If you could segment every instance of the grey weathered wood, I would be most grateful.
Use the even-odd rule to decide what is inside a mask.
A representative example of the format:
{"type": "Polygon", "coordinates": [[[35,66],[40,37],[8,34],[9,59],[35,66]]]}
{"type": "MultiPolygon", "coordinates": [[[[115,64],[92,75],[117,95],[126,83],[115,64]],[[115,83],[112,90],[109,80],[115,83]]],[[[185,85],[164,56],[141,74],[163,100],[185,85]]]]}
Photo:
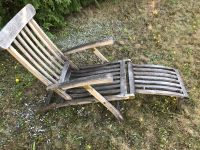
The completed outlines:
{"type": "Polygon", "coordinates": [[[142,79],[149,80],[162,81],[167,81],[175,83],[179,83],[178,80],[170,78],[162,77],[149,76],[151,75],[147,76],[134,76],[135,80],[142,79]]]}
{"type": "Polygon", "coordinates": [[[31,57],[21,45],[17,40],[14,40],[14,43],[24,55],[28,58],[31,63],[33,63],[38,70],[46,76],[44,77],[46,77],[51,81],[54,83],[56,83],[56,80],[49,75],[35,60],[31,57]]]}
{"type": "MultiPolygon", "coordinates": [[[[101,91],[105,91],[109,90],[120,89],[120,85],[118,84],[113,84],[111,85],[104,85],[97,87],[94,85],[93,84],[93,88],[97,89],[96,90],[100,92],[101,91]]],[[[76,94],[79,94],[87,92],[87,91],[81,88],[82,89],[78,88],[80,89],[71,89],[66,91],[70,94],[74,94],[72,93],[76,94]]]]}
{"type": "Polygon", "coordinates": [[[123,95],[123,96],[127,94],[127,86],[126,81],[127,83],[126,78],[126,65],[124,60],[123,59],[120,63],[120,83],[121,95],[123,95]]]}
{"type": "Polygon", "coordinates": [[[74,71],[73,74],[75,76],[87,76],[100,74],[111,73],[115,72],[119,72],[120,70],[120,68],[113,68],[115,69],[105,70],[100,70],[92,72],[87,72],[83,74],[78,74],[80,73],[74,74],[74,71]]]}
{"type": "Polygon", "coordinates": [[[129,82],[129,86],[130,92],[128,93],[135,95],[135,83],[134,78],[133,67],[131,62],[128,62],[128,72],[129,82]]]}
{"type": "MultiPolygon", "coordinates": [[[[99,93],[104,96],[109,95],[119,95],[120,93],[120,89],[116,89],[112,90],[108,90],[102,91],[98,90],[99,93]]],[[[74,98],[83,98],[93,96],[91,95],[87,92],[83,92],[85,93],[70,93],[70,96],[74,98]]],[[[96,90],[98,89],[93,88],[96,90]]]]}
{"type": "Polygon", "coordinates": [[[74,73],[78,72],[76,73],[83,73],[87,72],[85,73],[93,71],[92,72],[94,71],[105,70],[106,70],[118,68],[120,68],[120,64],[112,64],[114,65],[109,65],[108,67],[108,65],[97,67],[93,66],[93,68],[86,69],[88,68],[73,71],[74,73]]]}
{"type": "MultiPolygon", "coordinates": [[[[44,107],[38,109],[37,111],[38,113],[42,113],[55,109],[64,107],[68,106],[79,105],[83,105],[92,103],[96,103],[100,101],[98,101],[93,97],[89,97],[91,98],[74,99],[70,101],[65,101],[64,103],[60,103],[58,104],[54,103],[44,107]]],[[[117,96],[119,95],[116,95],[112,96],[105,96],[105,97],[109,102],[112,101],[125,100],[130,98],[127,96],[123,97],[117,96]]]]}
{"type": "Polygon", "coordinates": [[[136,89],[136,93],[147,94],[160,95],[164,95],[178,97],[184,97],[183,94],[182,94],[175,92],[166,91],[160,90],[150,90],[136,89]]]}
{"type": "Polygon", "coordinates": [[[62,69],[62,65],[57,61],[56,60],[47,50],[45,47],[44,49],[44,47],[40,42],[30,30],[26,25],[24,28],[28,34],[36,44],[47,57],[60,69],[62,69]]]}
{"type": "Polygon", "coordinates": [[[5,49],[9,48],[9,47],[16,37],[27,23],[31,20],[36,13],[35,9],[34,8],[31,4],[27,4],[24,8],[15,15],[4,27],[0,32],[0,48],[5,49]]]}
{"type": "Polygon", "coordinates": [[[26,49],[40,64],[54,76],[58,79],[59,79],[59,77],[49,66],[48,67],[44,61],[42,61],[40,57],[39,58],[37,54],[36,56],[36,54],[32,49],[19,34],[18,36],[17,34],[17,38],[26,49]]]}
{"type": "Polygon", "coordinates": [[[139,67],[137,68],[148,68],[161,69],[169,70],[174,71],[174,69],[172,68],[160,65],[148,64],[133,64],[134,69],[135,68],[139,67]]]}
{"type": "Polygon", "coordinates": [[[54,90],[59,88],[65,90],[72,88],[81,87],[88,85],[101,84],[105,83],[109,83],[113,82],[113,79],[112,74],[104,74],[102,75],[98,75],[86,77],[79,78],[74,80],[72,80],[68,82],[60,83],[51,85],[47,87],[47,90],[54,90]]]}
{"type": "Polygon", "coordinates": [[[19,33],[21,33],[23,37],[27,42],[33,49],[36,53],[37,55],[43,59],[44,63],[48,64],[56,73],[60,74],[60,70],[55,66],[54,65],[48,58],[47,60],[47,58],[38,48],[31,40],[23,30],[19,33]]]}
{"type": "Polygon", "coordinates": [[[155,72],[162,73],[166,73],[174,75],[175,75],[177,74],[173,71],[163,69],[159,69],[147,68],[134,68],[133,66],[133,70],[135,71],[137,71],[140,72],[138,71],[144,72],[142,71],[147,72],[155,72]]]}
{"type": "Polygon", "coordinates": [[[135,84],[140,84],[153,85],[165,85],[173,87],[177,87],[181,88],[180,84],[176,83],[167,82],[163,81],[156,81],[142,80],[135,80],[135,84]]]}
{"type": "Polygon", "coordinates": [[[97,41],[81,45],[71,48],[72,49],[63,50],[63,53],[70,54],[82,51],[89,49],[98,47],[103,46],[110,45],[114,43],[114,42],[113,38],[108,38],[110,39],[100,40],[102,41],[97,41]]]}
{"type": "Polygon", "coordinates": [[[162,91],[166,90],[164,91],[169,91],[181,93],[183,91],[179,88],[172,87],[170,86],[156,85],[147,85],[141,84],[137,84],[134,86],[138,89],[153,90],[164,90],[162,91]]]}
{"type": "Polygon", "coordinates": [[[123,118],[120,112],[104,97],[99,93],[92,87],[89,85],[83,87],[92,95],[101,103],[115,116],[118,120],[123,120],[123,118]]]}
{"type": "Polygon", "coordinates": [[[153,72],[134,72],[135,75],[139,76],[140,75],[145,76],[149,76],[149,75],[157,77],[165,77],[175,79],[177,79],[177,76],[175,75],[163,73],[153,72]]]}
{"type": "Polygon", "coordinates": [[[59,54],[54,51],[56,50],[52,49],[52,48],[46,40],[44,36],[43,32],[41,32],[41,30],[35,25],[33,20],[32,20],[29,22],[28,23],[29,26],[37,36],[47,48],[51,53],[60,63],[64,64],[64,60],[62,58],[59,54]]]}
{"type": "Polygon", "coordinates": [[[187,99],[188,95],[188,94],[185,87],[181,77],[180,78],[180,74],[178,70],[176,69],[175,68],[176,75],[177,73],[178,80],[180,84],[183,91],[184,97],[186,97],[187,99]]]}
{"type": "Polygon", "coordinates": [[[22,56],[20,55],[14,47],[11,46],[7,49],[10,54],[14,57],[28,70],[36,77],[47,86],[53,83],[50,81],[45,77],[36,69],[22,56]]]}
{"type": "Polygon", "coordinates": [[[69,64],[67,61],[64,65],[62,70],[61,73],[59,81],[59,83],[61,83],[65,82],[65,78],[67,74],[67,73],[69,70],[69,64]]]}

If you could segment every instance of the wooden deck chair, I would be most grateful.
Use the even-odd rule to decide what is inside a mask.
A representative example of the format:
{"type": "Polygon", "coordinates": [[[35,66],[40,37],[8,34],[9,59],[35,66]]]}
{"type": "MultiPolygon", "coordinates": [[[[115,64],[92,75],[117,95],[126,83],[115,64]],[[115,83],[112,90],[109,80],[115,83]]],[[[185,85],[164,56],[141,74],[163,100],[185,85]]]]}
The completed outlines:
{"type": "Polygon", "coordinates": [[[53,91],[61,96],[65,101],[61,103],[56,103],[50,104],[43,109],[46,110],[67,106],[74,105],[86,104],[94,102],[101,102],[117,119],[122,120],[123,118],[118,109],[116,109],[109,101],[123,100],[133,98],[136,93],[162,95],[173,96],[181,98],[188,97],[187,93],[184,86],[181,78],[177,70],[159,65],[140,65],[132,64],[131,60],[122,60],[114,62],[109,62],[97,49],[97,47],[113,44],[113,40],[110,39],[83,45],[67,50],[63,52],[58,49],[42,30],[33,18],[36,13],[34,7],[30,4],[28,4],[10,20],[0,32],[0,47],[6,50],[37,78],[47,86],[47,90],[53,91]],[[64,55],[78,52],[87,50],[85,49],[90,49],[105,63],[91,66],[86,66],[83,68],[79,68],[64,55]]]}

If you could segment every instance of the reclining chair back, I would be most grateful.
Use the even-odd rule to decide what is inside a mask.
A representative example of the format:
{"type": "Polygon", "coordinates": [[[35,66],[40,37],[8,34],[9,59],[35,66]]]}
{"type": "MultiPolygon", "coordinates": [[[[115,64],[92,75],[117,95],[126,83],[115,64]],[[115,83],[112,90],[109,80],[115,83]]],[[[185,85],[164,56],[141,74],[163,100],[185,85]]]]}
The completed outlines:
{"type": "MultiPolygon", "coordinates": [[[[33,18],[36,13],[34,7],[30,4],[28,4],[9,21],[6,25],[0,32],[0,48],[5,49],[13,56],[27,69],[36,77],[47,86],[58,82],[64,65],[73,66],[68,62],[66,58],[63,54],[53,43],[47,36],[39,26],[33,18]]],[[[70,96],[63,91],[59,89],[59,90],[55,91],[65,99],[70,99],[70,96]]]]}

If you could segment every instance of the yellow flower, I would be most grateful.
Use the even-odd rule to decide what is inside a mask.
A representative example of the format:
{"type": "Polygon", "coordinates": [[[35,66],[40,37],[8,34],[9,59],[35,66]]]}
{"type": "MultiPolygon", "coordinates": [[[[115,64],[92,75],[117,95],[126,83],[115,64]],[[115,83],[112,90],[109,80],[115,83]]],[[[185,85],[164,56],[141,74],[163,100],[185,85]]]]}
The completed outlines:
{"type": "Polygon", "coordinates": [[[17,79],[15,80],[17,84],[21,81],[20,80],[19,78],[15,78],[17,79]]]}

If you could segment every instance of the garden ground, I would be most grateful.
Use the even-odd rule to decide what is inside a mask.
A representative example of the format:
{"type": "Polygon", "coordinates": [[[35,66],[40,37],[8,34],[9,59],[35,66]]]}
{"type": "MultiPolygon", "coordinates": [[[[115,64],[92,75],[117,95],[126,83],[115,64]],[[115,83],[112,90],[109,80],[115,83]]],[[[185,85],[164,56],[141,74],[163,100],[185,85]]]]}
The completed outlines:
{"type": "MultiPolygon", "coordinates": [[[[5,51],[0,51],[0,149],[84,149],[88,150],[93,149],[125,149],[123,150],[133,149],[200,149],[200,51],[200,0],[168,0],[147,2],[147,0],[126,0],[122,1],[118,0],[112,1],[108,0],[100,4],[99,9],[94,6],[89,7],[85,9],[80,13],[74,14],[66,18],[68,25],[64,30],[58,33],[54,34],[53,39],[62,50],[83,43],[112,36],[116,39],[116,44],[100,49],[110,61],[126,58],[131,58],[133,63],[140,63],[161,64],[179,69],[186,85],[190,98],[186,100],[181,111],[176,111],[176,98],[159,96],[145,96],[137,95],[135,99],[120,102],[121,110],[124,117],[125,121],[121,123],[117,122],[113,115],[109,112],[100,104],[93,104],[81,106],[73,106],[64,108],[49,112],[44,115],[35,114],[34,110],[43,105],[46,93],[45,87],[19,64],[5,51]],[[19,83],[16,83],[16,79],[19,79],[19,83]]],[[[71,57],[80,64],[86,63],[86,59],[90,63],[96,63],[99,61],[90,56],[91,53],[87,54],[82,53],[71,57]]]]}

